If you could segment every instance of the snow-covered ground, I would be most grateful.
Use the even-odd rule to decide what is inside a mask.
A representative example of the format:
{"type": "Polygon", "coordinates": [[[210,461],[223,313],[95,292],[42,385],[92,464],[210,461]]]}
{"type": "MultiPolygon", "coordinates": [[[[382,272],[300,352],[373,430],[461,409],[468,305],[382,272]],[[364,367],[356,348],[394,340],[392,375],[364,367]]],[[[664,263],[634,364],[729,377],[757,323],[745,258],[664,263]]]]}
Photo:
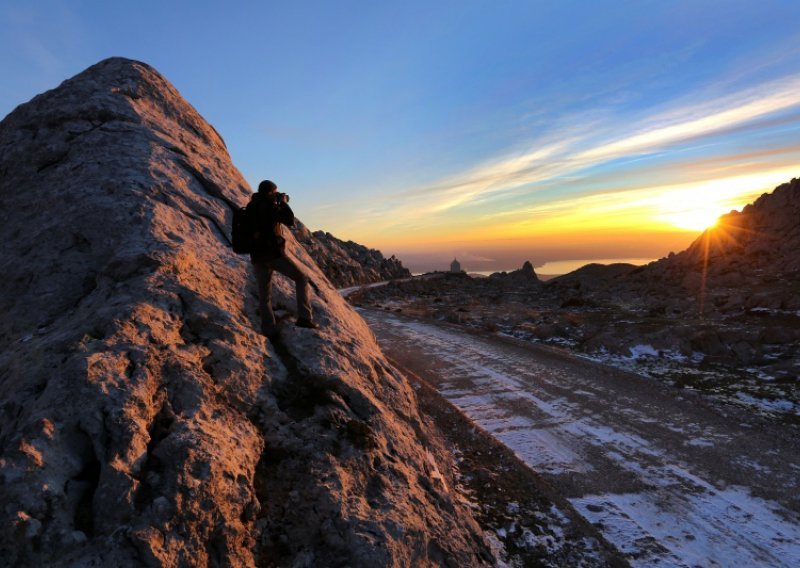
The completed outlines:
{"type": "MultiPolygon", "coordinates": [[[[800,566],[800,500],[797,495],[800,452],[795,438],[781,430],[770,431],[765,422],[753,422],[741,416],[727,417],[693,397],[594,364],[517,347],[450,328],[365,309],[364,314],[386,352],[431,381],[445,397],[551,481],[586,519],[598,526],[606,538],[621,550],[634,566],[800,566]]],[[[634,356],[648,356],[645,345],[634,356]]]]}

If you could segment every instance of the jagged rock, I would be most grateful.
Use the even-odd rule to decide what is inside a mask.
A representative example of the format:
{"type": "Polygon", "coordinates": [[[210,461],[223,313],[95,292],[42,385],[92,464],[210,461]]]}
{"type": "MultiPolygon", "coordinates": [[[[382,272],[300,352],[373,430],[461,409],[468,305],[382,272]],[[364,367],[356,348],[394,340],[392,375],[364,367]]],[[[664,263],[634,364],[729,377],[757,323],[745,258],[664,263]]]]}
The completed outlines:
{"type": "Polygon", "coordinates": [[[508,273],[506,272],[496,272],[491,274],[489,278],[497,280],[501,280],[512,281],[518,283],[534,283],[539,284],[540,282],[530,261],[526,261],[520,269],[508,273]]]}
{"type": "Polygon", "coordinates": [[[515,271],[512,275],[518,272],[521,277],[537,279],[532,263],[529,261],[525,261],[523,265],[519,271],[515,271]]]}
{"type": "Polygon", "coordinates": [[[401,261],[395,257],[385,258],[380,251],[366,247],[352,241],[343,241],[326,232],[320,231],[311,232],[300,223],[294,233],[308,253],[328,278],[336,287],[341,288],[389,280],[412,277],[410,271],[402,265],[401,261]]]}
{"type": "MultiPolygon", "coordinates": [[[[410,384],[387,363],[362,319],[347,305],[296,240],[288,235],[288,247],[317,283],[313,304],[320,331],[285,326],[274,345],[255,332],[257,303],[247,260],[232,254],[227,242],[233,206],[245,203],[251,192],[228,156],[223,140],[161,75],[145,64],[113,57],[20,106],[0,123],[0,236],[4,245],[0,286],[0,526],[0,556],[6,565],[115,566],[334,566],[467,566],[491,563],[480,530],[452,492],[451,461],[418,411],[410,384]]],[[[277,277],[275,302],[289,310],[294,292],[285,280],[277,277]]]]}

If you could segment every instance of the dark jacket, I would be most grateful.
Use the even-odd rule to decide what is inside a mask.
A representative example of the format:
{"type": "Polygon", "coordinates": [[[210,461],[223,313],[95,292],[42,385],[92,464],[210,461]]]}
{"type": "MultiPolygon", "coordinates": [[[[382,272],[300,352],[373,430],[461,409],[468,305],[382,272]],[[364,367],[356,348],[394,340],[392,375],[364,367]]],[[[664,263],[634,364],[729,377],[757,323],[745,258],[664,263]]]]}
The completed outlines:
{"type": "Polygon", "coordinates": [[[253,209],[258,228],[255,238],[256,243],[255,252],[251,253],[251,260],[255,262],[272,260],[286,255],[285,250],[285,239],[282,233],[281,225],[294,226],[294,214],[289,206],[282,198],[282,194],[269,194],[255,193],[248,205],[248,210],[253,209]]]}

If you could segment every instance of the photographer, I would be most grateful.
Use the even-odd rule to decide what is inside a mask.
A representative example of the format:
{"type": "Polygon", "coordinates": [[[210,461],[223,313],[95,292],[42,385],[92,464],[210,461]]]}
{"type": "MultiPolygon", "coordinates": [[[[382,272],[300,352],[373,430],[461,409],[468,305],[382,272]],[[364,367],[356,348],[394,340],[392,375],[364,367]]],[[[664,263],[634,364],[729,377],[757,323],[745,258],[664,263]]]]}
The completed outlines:
{"type": "Polygon", "coordinates": [[[277,185],[269,180],[263,180],[247,206],[248,212],[252,208],[254,216],[257,221],[258,230],[255,234],[255,246],[251,258],[257,281],[263,333],[268,336],[276,335],[277,329],[271,301],[272,283],[272,274],[275,269],[295,282],[297,302],[297,315],[296,326],[313,329],[319,326],[312,320],[309,285],[309,279],[299,267],[296,261],[287,254],[281,225],[294,226],[294,215],[288,204],[289,196],[277,191],[277,185]]]}

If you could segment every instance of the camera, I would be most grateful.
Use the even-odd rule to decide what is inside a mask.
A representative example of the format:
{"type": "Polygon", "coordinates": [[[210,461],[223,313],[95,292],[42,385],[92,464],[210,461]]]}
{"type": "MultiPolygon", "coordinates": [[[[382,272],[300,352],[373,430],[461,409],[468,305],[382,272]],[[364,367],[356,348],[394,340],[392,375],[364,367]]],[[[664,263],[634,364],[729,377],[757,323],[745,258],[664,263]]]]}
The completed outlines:
{"type": "Polygon", "coordinates": [[[275,202],[276,204],[287,203],[289,202],[289,195],[284,193],[276,192],[275,195],[275,202]]]}

